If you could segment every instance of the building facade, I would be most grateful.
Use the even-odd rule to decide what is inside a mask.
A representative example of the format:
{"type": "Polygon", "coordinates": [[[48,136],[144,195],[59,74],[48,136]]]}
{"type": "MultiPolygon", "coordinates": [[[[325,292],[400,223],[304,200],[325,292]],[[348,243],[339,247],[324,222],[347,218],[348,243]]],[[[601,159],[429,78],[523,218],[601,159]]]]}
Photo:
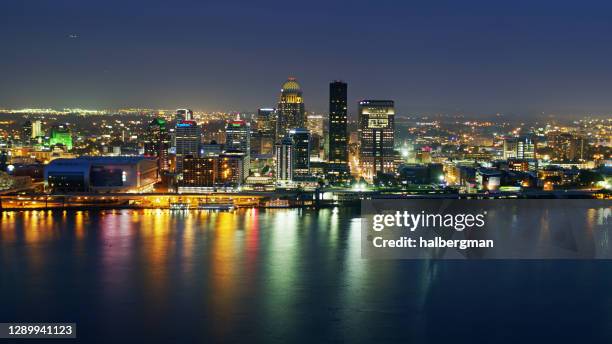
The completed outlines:
{"type": "Polygon", "coordinates": [[[61,145],[67,150],[72,150],[73,146],[73,142],[72,135],[70,130],[67,126],[63,125],[54,125],[51,130],[50,140],[49,142],[50,146],[61,145]]]}
{"type": "Polygon", "coordinates": [[[295,78],[289,78],[282,86],[280,98],[277,109],[276,128],[276,140],[280,141],[288,134],[291,129],[298,128],[303,128],[305,125],[305,108],[303,100],[301,87],[295,78]]]}
{"type": "Polygon", "coordinates": [[[260,156],[272,155],[274,147],[276,126],[276,113],[275,109],[269,108],[260,108],[256,116],[253,141],[251,150],[254,155],[262,155],[260,156]]]}
{"type": "Polygon", "coordinates": [[[144,155],[147,157],[153,157],[157,159],[159,171],[169,171],[169,158],[168,151],[170,147],[170,135],[168,131],[166,120],[159,118],[155,118],[147,127],[147,135],[144,147],[144,155]]]}
{"type": "Polygon", "coordinates": [[[281,184],[291,182],[293,179],[294,156],[294,146],[292,141],[288,136],[275,145],[275,151],[276,181],[281,184]]]}
{"type": "Polygon", "coordinates": [[[249,123],[243,120],[232,120],[227,123],[226,128],[226,136],[225,145],[226,149],[240,151],[244,153],[244,159],[243,166],[246,175],[245,178],[248,177],[248,173],[250,169],[251,136],[251,127],[249,123]]]}
{"type": "Polygon", "coordinates": [[[213,187],[216,182],[218,160],[218,157],[200,157],[189,155],[184,157],[183,162],[183,177],[179,185],[181,187],[213,187]]]}
{"type": "Polygon", "coordinates": [[[519,137],[512,137],[504,139],[504,159],[536,159],[536,144],[534,138],[531,136],[523,136],[519,137]]]}
{"type": "Polygon", "coordinates": [[[218,185],[223,186],[237,187],[242,185],[248,175],[248,171],[246,171],[244,163],[245,159],[245,154],[241,151],[230,151],[232,150],[223,152],[218,158],[216,181],[218,185]]]}
{"type": "Polygon", "coordinates": [[[141,157],[82,157],[74,159],[55,159],[45,167],[45,176],[46,188],[52,192],[135,192],[150,191],[158,180],[157,164],[155,160],[141,157]]]}
{"type": "Polygon", "coordinates": [[[586,143],[583,137],[569,133],[554,131],[547,134],[547,142],[548,146],[552,151],[551,159],[555,161],[564,162],[576,162],[584,160],[584,154],[586,143]]]}
{"type": "Polygon", "coordinates": [[[201,132],[200,128],[195,121],[183,120],[176,123],[175,132],[174,143],[176,151],[176,173],[182,173],[182,161],[185,156],[189,155],[194,156],[198,155],[201,138],[201,132]]]}
{"type": "Polygon", "coordinates": [[[348,155],[348,135],[347,131],[348,115],[347,88],[347,83],[340,81],[335,81],[330,83],[329,88],[329,105],[328,136],[327,145],[328,150],[327,157],[329,165],[328,169],[330,176],[335,178],[349,174],[348,155]]]}
{"type": "Polygon", "coordinates": [[[300,177],[310,177],[310,153],[311,149],[310,142],[310,132],[304,128],[297,128],[289,130],[289,137],[293,145],[293,165],[292,170],[293,174],[293,178],[300,177]]]}
{"type": "Polygon", "coordinates": [[[395,172],[394,135],[395,124],[394,117],[395,115],[394,102],[390,100],[364,100],[359,102],[359,147],[360,175],[371,181],[378,173],[390,173],[395,172]]]}

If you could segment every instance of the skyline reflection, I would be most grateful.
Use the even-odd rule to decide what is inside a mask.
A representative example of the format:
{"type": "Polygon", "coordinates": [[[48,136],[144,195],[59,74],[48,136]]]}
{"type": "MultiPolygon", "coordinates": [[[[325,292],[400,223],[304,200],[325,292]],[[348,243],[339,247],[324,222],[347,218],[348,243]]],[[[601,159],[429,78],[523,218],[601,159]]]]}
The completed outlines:
{"type": "MultiPolygon", "coordinates": [[[[294,209],[243,209],[231,212],[192,212],[176,213],[160,210],[5,212],[0,216],[0,287],[1,321],[76,320],[84,338],[91,336],[102,342],[121,336],[159,342],[173,342],[179,332],[185,338],[213,338],[219,341],[237,341],[247,338],[254,341],[301,342],[386,340],[417,341],[437,335],[437,315],[449,309],[462,309],[469,317],[448,313],[448,330],[464,333],[473,319],[485,324],[492,309],[504,309],[503,321],[525,326],[536,319],[546,319],[552,303],[557,322],[540,322],[540,327],[552,329],[572,318],[576,312],[564,313],[563,302],[571,293],[573,306],[581,305],[602,320],[612,316],[605,303],[598,302],[612,285],[611,266],[605,262],[431,261],[370,260],[361,258],[360,214],[347,208],[312,210],[294,209]],[[527,303],[535,305],[526,315],[523,308],[527,303]],[[387,332],[390,326],[407,330],[387,332]],[[548,308],[537,308],[545,302],[548,308]],[[38,307],[45,301],[48,307],[38,307]]],[[[609,214],[608,209],[587,213],[590,222],[601,224],[609,214]]],[[[500,329],[490,324],[482,331],[493,339],[500,329]]],[[[552,234],[553,224],[548,223],[538,238],[552,234]]]]}

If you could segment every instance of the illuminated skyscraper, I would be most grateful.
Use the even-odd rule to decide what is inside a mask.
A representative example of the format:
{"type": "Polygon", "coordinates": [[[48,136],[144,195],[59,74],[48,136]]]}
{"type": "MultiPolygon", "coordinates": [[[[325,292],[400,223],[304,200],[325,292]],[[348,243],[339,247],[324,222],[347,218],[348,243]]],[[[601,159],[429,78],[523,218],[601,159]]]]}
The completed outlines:
{"type": "Polygon", "coordinates": [[[243,120],[233,120],[227,122],[226,129],[226,139],[225,144],[228,149],[241,150],[247,155],[249,154],[251,143],[251,135],[250,124],[243,120]]]}
{"type": "Polygon", "coordinates": [[[275,131],[276,119],[275,109],[271,108],[259,108],[256,118],[257,130],[265,134],[273,136],[275,131]]]}
{"type": "Polygon", "coordinates": [[[32,122],[32,130],[31,137],[34,138],[44,136],[44,134],[42,130],[42,124],[40,120],[36,120],[32,122]]]}
{"type": "Polygon", "coordinates": [[[289,130],[289,137],[293,144],[293,177],[310,177],[310,133],[307,129],[301,128],[297,128],[289,130]]]}
{"type": "Polygon", "coordinates": [[[168,171],[169,167],[168,151],[170,144],[170,136],[168,130],[166,121],[160,118],[156,118],[147,126],[147,135],[144,147],[144,152],[145,156],[158,158],[157,159],[159,171],[168,171]]]}
{"type": "Polygon", "coordinates": [[[276,115],[276,110],[269,108],[263,108],[258,110],[255,122],[255,126],[253,138],[252,150],[253,154],[260,155],[272,155],[275,139],[276,115]]]}
{"type": "Polygon", "coordinates": [[[394,106],[394,102],[390,100],[364,100],[359,102],[359,127],[360,161],[361,175],[370,180],[380,172],[385,173],[390,173],[394,172],[394,117],[395,113],[394,106]]]}
{"type": "Polygon", "coordinates": [[[33,130],[33,125],[31,121],[27,120],[22,126],[22,130],[20,139],[24,145],[29,145],[31,141],[33,130]]]}
{"type": "Polygon", "coordinates": [[[335,81],[330,83],[329,92],[329,111],[328,134],[328,154],[329,170],[332,175],[337,175],[348,174],[348,144],[347,121],[348,114],[347,99],[347,84],[340,81],[335,81]]]}
{"type": "Polygon", "coordinates": [[[245,178],[247,177],[250,169],[251,132],[250,124],[243,120],[232,120],[227,123],[226,128],[226,138],[225,145],[228,150],[237,150],[243,153],[244,155],[243,169],[245,174],[245,178]]]}
{"type": "Polygon", "coordinates": [[[305,110],[301,88],[295,78],[289,78],[282,86],[280,98],[277,110],[276,135],[277,142],[281,140],[289,133],[289,130],[296,128],[303,128],[305,125],[305,110]]]}
{"type": "Polygon", "coordinates": [[[182,158],[188,155],[198,156],[200,142],[201,140],[201,132],[200,128],[195,121],[180,121],[176,124],[175,131],[175,135],[176,161],[176,173],[182,173],[182,158]]]}
{"type": "Polygon", "coordinates": [[[276,181],[279,183],[284,183],[289,182],[293,180],[294,152],[294,148],[293,141],[289,137],[285,137],[285,138],[275,145],[276,174],[276,181]]]}

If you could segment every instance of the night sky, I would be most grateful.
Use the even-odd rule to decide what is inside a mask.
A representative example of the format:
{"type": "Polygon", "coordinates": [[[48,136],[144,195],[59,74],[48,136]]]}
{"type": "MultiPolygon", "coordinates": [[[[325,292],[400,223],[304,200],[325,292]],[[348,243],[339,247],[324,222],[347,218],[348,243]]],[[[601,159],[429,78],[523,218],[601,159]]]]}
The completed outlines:
{"type": "Polygon", "coordinates": [[[54,1],[3,0],[0,5],[0,107],[38,106],[103,108],[134,107],[176,108],[183,107],[205,110],[249,111],[275,105],[282,82],[291,74],[302,83],[307,110],[327,111],[328,81],[341,78],[349,83],[349,100],[353,112],[357,100],[365,98],[394,99],[400,113],[462,113],[482,116],[500,113],[532,116],[539,113],[576,114],[608,114],[612,112],[612,2],[608,1],[344,1],[179,1],[54,1]]]}

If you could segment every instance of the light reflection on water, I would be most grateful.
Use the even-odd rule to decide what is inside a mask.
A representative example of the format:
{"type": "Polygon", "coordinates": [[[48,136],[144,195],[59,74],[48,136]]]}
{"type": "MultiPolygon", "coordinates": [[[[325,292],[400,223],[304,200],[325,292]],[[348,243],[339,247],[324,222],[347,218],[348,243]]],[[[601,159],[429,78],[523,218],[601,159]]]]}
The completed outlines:
{"type": "MultiPolygon", "coordinates": [[[[516,329],[552,331],[564,324],[572,324],[571,333],[557,336],[564,340],[587,332],[592,340],[610,335],[612,266],[606,262],[515,262],[391,261],[362,259],[358,214],[350,210],[246,209],[232,212],[194,212],[174,213],[162,210],[65,211],[5,212],[0,216],[0,321],[77,321],[80,337],[103,342],[121,336],[128,338],[143,337],[152,342],[174,342],[182,336],[201,341],[208,337],[220,341],[242,340],[276,342],[378,341],[444,339],[439,330],[441,325],[458,338],[475,339],[470,329],[475,322],[479,324],[482,336],[496,342],[512,341],[521,338],[516,329]]],[[[600,224],[610,216],[599,212],[588,213],[588,220],[600,224]]],[[[541,239],[551,234],[551,225],[542,219],[541,239]]]]}

